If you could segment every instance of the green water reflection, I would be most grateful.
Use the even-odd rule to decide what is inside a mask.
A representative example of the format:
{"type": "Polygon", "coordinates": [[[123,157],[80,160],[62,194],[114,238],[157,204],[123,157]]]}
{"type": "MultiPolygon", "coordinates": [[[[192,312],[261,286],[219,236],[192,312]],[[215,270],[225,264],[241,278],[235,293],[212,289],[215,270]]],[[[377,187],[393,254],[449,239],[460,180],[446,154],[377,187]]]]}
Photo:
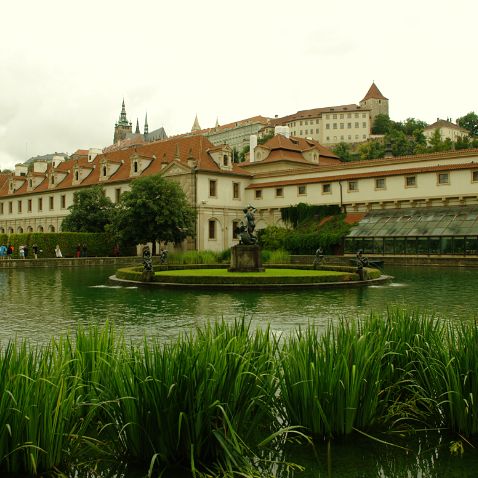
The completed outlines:
{"type": "Polygon", "coordinates": [[[396,277],[390,284],[355,289],[270,291],[229,291],[225,292],[135,288],[108,285],[107,278],[115,270],[108,267],[93,268],[0,270],[0,289],[2,293],[0,326],[0,342],[16,336],[41,342],[75,328],[79,324],[112,321],[123,328],[127,336],[136,339],[145,335],[154,335],[166,340],[205,322],[223,317],[228,321],[244,315],[252,320],[254,326],[270,323],[273,331],[287,333],[311,323],[322,329],[330,321],[342,316],[356,317],[393,307],[417,307],[454,320],[473,320],[478,306],[476,288],[478,281],[478,270],[465,270],[456,268],[387,268],[386,272],[396,277]]]}

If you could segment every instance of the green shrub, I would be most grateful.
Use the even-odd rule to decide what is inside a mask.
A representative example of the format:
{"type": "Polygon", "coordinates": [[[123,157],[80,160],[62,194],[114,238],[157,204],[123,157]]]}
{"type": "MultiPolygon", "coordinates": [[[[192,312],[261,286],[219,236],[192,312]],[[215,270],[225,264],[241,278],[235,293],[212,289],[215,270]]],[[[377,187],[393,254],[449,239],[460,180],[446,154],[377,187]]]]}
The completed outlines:
{"type": "MultiPolygon", "coordinates": [[[[11,234],[6,238],[5,243],[13,244],[14,248],[14,257],[19,258],[19,249],[21,245],[28,245],[28,258],[34,257],[32,247],[35,243],[39,248],[39,258],[50,258],[55,257],[55,250],[57,243],[62,253],[63,257],[74,257],[77,245],[87,244],[87,255],[93,257],[107,257],[113,255],[113,250],[115,243],[111,235],[104,233],[78,233],[62,232],[60,233],[31,233],[11,234]]],[[[135,246],[121,249],[121,255],[127,256],[136,254],[135,246]]]]}
{"type": "Polygon", "coordinates": [[[271,251],[269,258],[268,257],[267,263],[274,264],[289,264],[290,262],[290,254],[286,250],[280,249],[279,250],[271,251]]]}

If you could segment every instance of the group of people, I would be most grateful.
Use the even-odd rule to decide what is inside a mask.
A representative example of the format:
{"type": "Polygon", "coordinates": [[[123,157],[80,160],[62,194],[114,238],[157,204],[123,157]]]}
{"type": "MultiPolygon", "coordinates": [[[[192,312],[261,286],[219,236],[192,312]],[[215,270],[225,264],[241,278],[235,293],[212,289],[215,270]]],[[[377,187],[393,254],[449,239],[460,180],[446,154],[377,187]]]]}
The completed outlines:
{"type": "MultiPolygon", "coordinates": [[[[2,244],[0,247],[0,259],[12,259],[14,255],[15,249],[13,244],[6,245],[2,244]]],[[[28,245],[20,245],[19,247],[18,254],[21,259],[27,258],[29,253],[29,249],[28,245]]],[[[36,260],[38,257],[38,253],[41,252],[35,243],[32,247],[33,256],[36,260]]]]}

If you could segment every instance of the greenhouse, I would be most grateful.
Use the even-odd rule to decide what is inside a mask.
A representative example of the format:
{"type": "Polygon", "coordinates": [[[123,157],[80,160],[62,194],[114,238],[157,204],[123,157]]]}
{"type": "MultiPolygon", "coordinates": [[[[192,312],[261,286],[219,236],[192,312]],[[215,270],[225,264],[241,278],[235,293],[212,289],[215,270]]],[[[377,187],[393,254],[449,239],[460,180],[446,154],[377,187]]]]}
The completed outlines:
{"type": "Polygon", "coordinates": [[[361,248],[365,254],[397,254],[430,255],[435,254],[478,255],[478,206],[456,206],[451,207],[388,209],[371,211],[355,225],[345,240],[345,253],[355,253],[361,248]]]}

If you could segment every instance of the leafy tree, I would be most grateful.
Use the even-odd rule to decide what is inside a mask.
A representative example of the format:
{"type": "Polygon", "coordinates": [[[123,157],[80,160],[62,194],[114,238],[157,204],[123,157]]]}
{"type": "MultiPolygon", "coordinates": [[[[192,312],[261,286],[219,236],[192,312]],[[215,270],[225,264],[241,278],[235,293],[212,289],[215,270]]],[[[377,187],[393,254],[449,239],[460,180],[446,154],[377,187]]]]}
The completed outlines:
{"type": "Polygon", "coordinates": [[[114,205],[110,199],[104,194],[103,186],[97,185],[92,187],[75,192],[73,199],[73,204],[68,208],[70,213],[63,221],[61,227],[62,231],[73,232],[89,232],[94,233],[101,232],[105,232],[105,226],[111,223],[112,217],[114,210],[114,205]]]}
{"type": "Polygon", "coordinates": [[[373,140],[362,144],[358,148],[358,152],[360,160],[375,159],[384,157],[385,150],[385,146],[381,142],[377,140],[373,140]]]}
{"type": "Polygon", "coordinates": [[[393,125],[393,123],[387,114],[380,114],[375,117],[375,118],[374,122],[372,126],[372,131],[371,129],[372,134],[383,135],[389,132],[393,125]]]}
{"type": "Polygon", "coordinates": [[[401,124],[401,128],[404,133],[408,136],[412,136],[417,139],[422,137],[424,129],[427,125],[427,123],[421,120],[418,120],[414,118],[408,118],[401,124]]]}
{"type": "Polygon", "coordinates": [[[428,150],[431,152],[437,152],[448,151],[453,149],[453,143],[450,138],[442,139],[441,135],[440,128],[437,128],[432,135],[429,140],[429,145],[428,150]]]}
{"type": "Polygon", "coordinates": [[[354,160],[355,154],[353,153],[351,145],[349,143],[341,142],[332,148],[332,151],[341,159],[346,162],[354,160]]]}
{"type": "Polygon", "coordinates": [[[168,180],[159,175],[136,178],[131,184],[131,190],[123,194],[118,205],[112,228],[113,232],[117,235],[123,243],[143,244],[149,242],[170,242],[179,243],[189,236],[193,235],[195,214],[179,184],[173,181],[168,180]]]}
{"type": "Polygon", "coordinates": [[[457,119],[457,123],[459,126],[468,130],[472,136],[477,137],[478,137],[478,116],[475,112],[470,112],[464,116],[457,119]]]}

